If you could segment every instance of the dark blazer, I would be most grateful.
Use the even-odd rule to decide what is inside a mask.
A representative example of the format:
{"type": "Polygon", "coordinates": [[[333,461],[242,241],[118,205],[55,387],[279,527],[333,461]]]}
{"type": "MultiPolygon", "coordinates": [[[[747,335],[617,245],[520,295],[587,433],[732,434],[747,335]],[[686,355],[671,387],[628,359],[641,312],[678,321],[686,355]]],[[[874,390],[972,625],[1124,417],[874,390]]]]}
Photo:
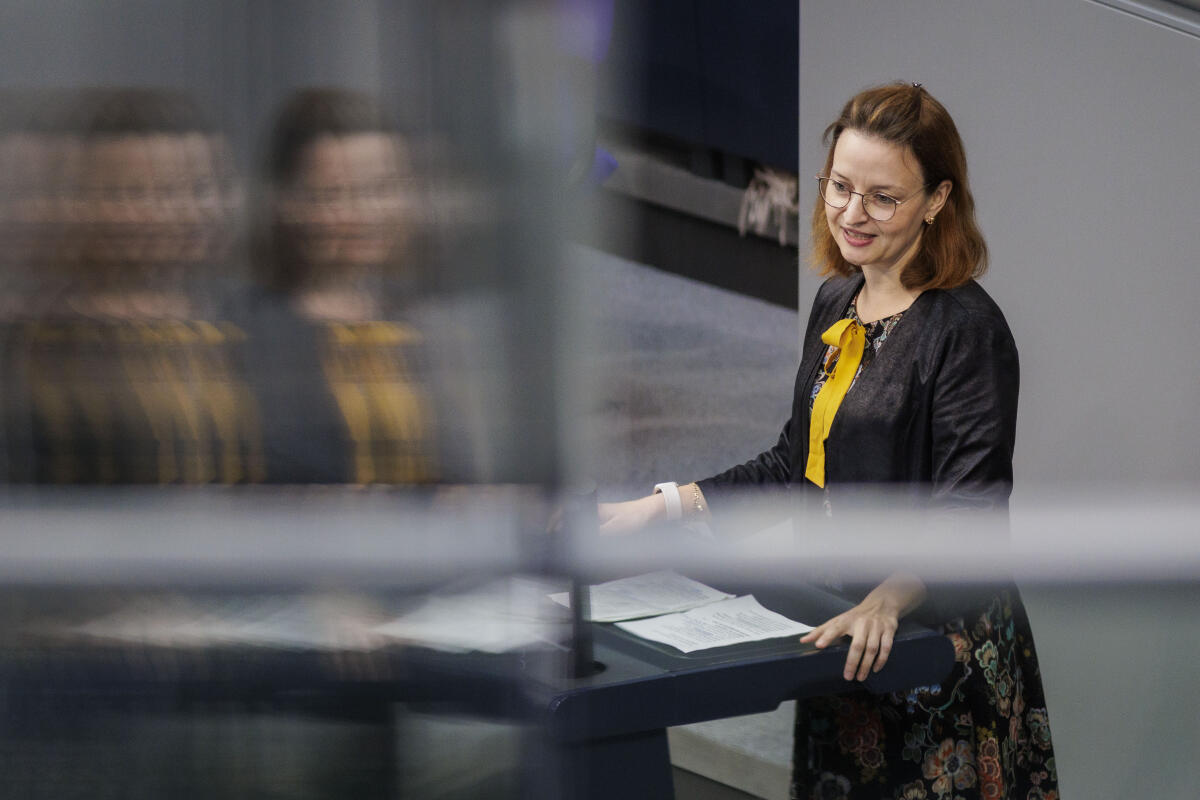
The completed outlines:
{"type": "MultiPolygon", "coordinates": [[[[916,299],[890,334],[876,359],[865,367],[838,410],[826,442],[826,482],[833,509],[853,501],[854,486],[887,484],[911,507],[941,511],[1006,510],[1011,488],[1019,377],[1018,355],[1012,335],[999,307],[975,281],[955,289],[926,291],[916,299]]],[[[821,490],[806,480],[811,391],[825,351],[820,334],[843,316],[863,281],[862,276],[828,279],[819,290],[809,317],[795,388],[792,413],[775,446],[751,460],[698,483],[719,519],[721,500],[735,489],[785,487],[802,501],[823,496],[821,490]]]]}
{"type": "MultiPolygon", "coordinates": [[[[890,334],[878,358],[865,368],[838,410],[826,443],[826,475],[832,494],[843,484],[886,483],[924,486],[919,495],[936,508],[996,508],[1006,506],[1011,487],[1019,378],[1017,349],[1001,310],[975,281],[955,289],[926,291],[919,296],[890,334]]],[[[808,455],[809,398],[825,349],[820,334],[844,315],[863,278],[830,278],[819,290],[809,318],[795,389],[792,413],[775,446],[749,461],[698,483],[711,503],[730,487],[777,484],[811,486],[804,476],[808,455]]]]}

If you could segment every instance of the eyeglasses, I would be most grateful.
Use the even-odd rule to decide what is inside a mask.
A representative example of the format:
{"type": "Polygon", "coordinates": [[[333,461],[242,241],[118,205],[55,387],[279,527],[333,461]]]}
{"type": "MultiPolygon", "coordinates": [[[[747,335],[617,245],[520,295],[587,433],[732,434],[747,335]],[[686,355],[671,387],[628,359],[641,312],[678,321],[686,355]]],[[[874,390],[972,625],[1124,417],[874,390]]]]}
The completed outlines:
{"type": "Polygon", "coordinates": [[[865,193],[852,191],[847,184],[831,177],[815,176],[819,184],[819,194],[830,207],[839,208],[846,208],[854,195],[858,195],[861,199],[865,213],[873,220],[883,222],[890,220],[894,215],[898,206],[924,191],[927,186],[923,186],[911,195],[903,199],[897,199],[886,194],[877,192],[865,193]]]}

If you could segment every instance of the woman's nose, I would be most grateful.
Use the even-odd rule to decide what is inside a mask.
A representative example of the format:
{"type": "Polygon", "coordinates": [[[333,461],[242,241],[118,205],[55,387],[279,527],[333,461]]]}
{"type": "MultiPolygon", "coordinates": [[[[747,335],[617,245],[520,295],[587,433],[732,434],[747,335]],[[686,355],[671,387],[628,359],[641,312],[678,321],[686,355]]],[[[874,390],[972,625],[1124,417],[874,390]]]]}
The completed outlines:
{"type": "Polygon", "coordinates": [[[849,201],[843,211],[843,221],[849,224],[861,223],[869,220],[870,218],[866,213],[863,200],[863,196],[857,193],[852,193],[849,201]]]}

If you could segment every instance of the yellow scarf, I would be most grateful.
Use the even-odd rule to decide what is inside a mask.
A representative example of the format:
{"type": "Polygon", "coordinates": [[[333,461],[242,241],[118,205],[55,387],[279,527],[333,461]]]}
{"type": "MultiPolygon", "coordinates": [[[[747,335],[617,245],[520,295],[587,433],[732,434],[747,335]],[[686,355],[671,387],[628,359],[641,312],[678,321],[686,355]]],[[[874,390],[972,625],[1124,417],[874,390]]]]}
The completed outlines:
{"type": "Polygon", "coordinates": [[[840,353],[833,373],[823,385],[813,403],[810,425],[809,448],[805,477],[821,488],[825,487],[825,444],[836,413],[853,381],[861,361],[866,339],[864,328],[851,319],[841,319],[822,334],[822,343],[839,348],[840,353]]]}

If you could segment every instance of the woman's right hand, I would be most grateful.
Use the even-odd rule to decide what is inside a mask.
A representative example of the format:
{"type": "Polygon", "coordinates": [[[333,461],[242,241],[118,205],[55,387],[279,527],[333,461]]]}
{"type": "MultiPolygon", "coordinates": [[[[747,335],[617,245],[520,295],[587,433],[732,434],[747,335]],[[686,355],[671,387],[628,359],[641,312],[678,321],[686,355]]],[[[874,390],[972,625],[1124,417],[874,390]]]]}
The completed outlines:
{"type": "Polygon", "coordinates": [[[653,522],[666,517],[666,499],[660,492],[634,500],[612,503],[602,503],[598,504],[599,522],[599,532],[603,535],[628,535],[641,529],[653,522]]]}

